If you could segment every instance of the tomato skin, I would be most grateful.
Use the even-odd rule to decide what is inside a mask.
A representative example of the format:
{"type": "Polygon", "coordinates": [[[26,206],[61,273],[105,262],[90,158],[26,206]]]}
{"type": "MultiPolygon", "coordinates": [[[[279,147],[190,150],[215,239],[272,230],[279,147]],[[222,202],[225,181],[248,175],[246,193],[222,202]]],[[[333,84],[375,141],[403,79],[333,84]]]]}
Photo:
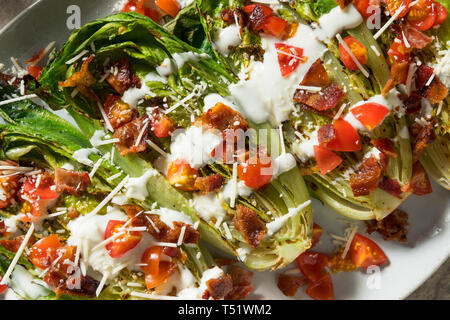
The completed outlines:
{"type": "Polygon", "coordinates": [[[357,233],[354,237],[350,246],[349,254],[352,261],[355,266],[360,267],[366,269],[371,266],[379,266],[383,264],[387,261],[387,257],[381,248],[372,240],[357,233]]]}
{"type": "Polygon", "coordinates": [[[360,121],[368,130],[372,130],[380,124],[389,113],[389,110],[384,106],[377,103],[369,102],[353,107],[350,111],[358,121],[360,121]]]}
{"type": "Polygon", "coordinates": [[[31,65],[27,67],[27,69],[28,73],[32,76],[37,80],[39,80],[39,78],[43,70],[43,68],[39,66],[31,66],[31,65]]]}
{"type": "Polygon", "coordinates": [[[408,23],[417,29],[423,31],[430,29],[435,24],[436,18],[436,12],[434,8],[433,0],[421,0],[410,8],[407,18],[408,23]]]}
{"type": "Polygon", "coordinates": [[[353,4],[354,4],[359,13],[363,16],[364,19],[367,19],[375,13],[373,12],[368,10],[370,6],[374,7],[378,7],[379,9],[380,3],[378,0],[354,0],[353,4]]]}
{"type": "MultiPolygon", "coordinates": [[[[24,182],[20,190],[20,195],[27,200],[31,201],[31,215],[37,217],[41,215],[46,208],[49,203],[58,198],[59,194],[51,189],[50,186],[50,179],[42,179],[46,181],[41,181],[40,185],[36,189],[36,183],[33,178],[29,177],[24,182]]],[[[51,184],[53,184],[52,180],[51,184]]]]}
{"type": "Polygon", "coordinates": [[[312,235],[312,241],[311,248],[313,248],[320,240],[321,236],[323,232],[323,230],[321,226],[315,223],[313,224],[312,235]]]}
{"type": "Polygon", "coordinates": [[[244,163],[239,164],[237,168],[237,172],[240,180],[243,180],[246,186],[255,189],[259,189],[267,185],[271,181],[273,174],[272,160],[271,160],[270,156],[264,156],[264,161],[262,161],[261,156],[251,158],[244,163]]]}
{"type": "MultiPolygon", "coordinates": [[[[109,254],[112,258],[118,258],[120,257],[137,246],[141,240],[142,236],[141,232],[131,231],[133,232],[127,232],[113,240],[105,245],[105,247],[109,254]]],[[[105,230],[104,240],[105,240],[117,233],[120,232],[120,228],[126,223],[125,221],[115,220],[109,220],[105,230]]],[[[129,226],[132,227],[132,224],[129,226]]]]}
{"type": "Polygon", "coordinates": [[[252,5],[247,5],[242,8],[244,12],[248,13],[246,14],[251,14],[257,5],[259,5],[263,11],[264,16],[266,17],[270,16],[273,12],[273,10],[269,7],[259,4],[250,4],[252,5]]]}
{"type": "Polygon", "coordinates": [[[398,63],[405,62],[409,61],[410,58],[411,48],[407,48],[404,43],[403,40],[397,37],[393,42],[389,50],[388,51],[388,55],[391,59],[391,63],[398,63]]]}
{"type": "Polygon", "coordinates": [[[280,38],[283,34],[287,26],[287,21],[279,17],[275,16],[269,16],[267,17],[266,17],[263,23],[262,28],[265,33],[272,35],[275,37],[280,38]]]}
{"type": "Polygon", "coordinates": [[[320,280],[327,272],[325,269],[328,263],[328,256],[324,254],[312,251],[308,251],[303,253],[298,257],[296,259],[297,264],[299,268],[302,273],[309,281],[314,282],[320,280]]]}
{"type": "MultiPolygon", "coordinates": [[[[8,288],[9,287],[5,284],[1,284],[3,285],[0,285],[0,294],[4,293],[8,288]]],[[[2,277],[0,277],[0,282],[2,279],[2,277]]]]}
{"type": "Polygon", "coordinates": [[[333,170],[343,161],[342,158],[337,155],[333,152],[321,146],[315,145],[317,146],[313,146],[314,153],[318,168],[319,168],[321,175],[325,175],[333,170]]]}
{"type": "Polygon", "coordinates": [[[51,262],[57,258],[57,249],[61,247],[61,243],[57,234],[53,234],[38,241],[30,248],[29,257],[30,261],[32,262],[34,266],[41,269],[45,269],[50,266],[51,262]]]}
{"type": "Polygon", "coordinates": [[[195,181],[199,174],[197,169],[191,167],[187,161],[183,159],[176,159],[170,163],[167,174],[167,178],[170,184],[176,188],[183,191],[195,191],[196,189],[195,185],[195,181]]]}
{"type": "Polygon", "coordinates": [[[152,120],[151,129],[158,138],[164,138],[170,136],[175,127],[175,126],[171,119],[169,118],[165,115],[164,115],[157,121],[153,121],[152,120]]]}
{"type": "Polygon", "coordinates": [[[176,0],[155,0],[155,4],[162,10],[174,18],[175,18],[178,13],[180,10],[180,6],[176,0]]]}
{"type": "Polygon", "coordinates": [[[401,5],[406,6],[398,16],[396,20],[397,20],[403,17],[408,13],[410,4],[413,1],[411,0],[386,0],[386,5],[387,3],[388,10],[391,16],[393,16],[397,11],[400,7],[401,5]]]}
{"type": "MultiPolygon", "coordinates": [[[[361,65],[364,66],[367,62],[367,51],[366,47],[362,44],[355,38],[351,36],[348,36],[343,39],[344,41],[350,49],[353,54],[361,65]]],[[[350,70],[355,71],[359,69],[357,65],[353,60],[350,55],[347,51],[342,44],[339,44],[339,50],[341,59],[345,66],[350,70]]]]}
{"type": "Polygon", "coordinates": [[[327,273],[327,274],[317,281],[309,284],[306,290],[306,294],[315,300],[334,300],[334,291],[331,277],[329,273],[327,273]]]}
{"type": "Polygon", "coordinates": [[[282,77],[286,77],[296,70],[298,66],[303,60],[302,54],[304,49],[293,46],[287,45],[283,43],[275,43],[275,47],[278,52],[278,61],[282,77]],[[288,54],[283,54],[282,52],[286,52],[288,54]],[[298,58],[292,57],[297,56],[298,58]]]}
{"type": "Polygon", "coordinates": [[[176,268],[176,264],[171,261],[161,261],[161,256],[163,248],[159,246],[155,246],[147,249],[144,252],[141,258],[141,263],[146,265],[141,267],[145,274],[146,286],[149,290],[165,282],[170,275],[174,272],[176,268]]]}
{"type": "Polygon", "coordinates": [[[160,19],[159,13],[155,10],[150,8],[145,8],[144,3],[146,2],[144,1],[138,0],[136,4],[132,1],[128,1],[124,6],[121,11],[122,12],[136,12],[146,16],[150,18],[156,22],[158,22],[160,19]]]}
{"type": "Polygon", "coordinates": [[[447,17],[447,13],[448,15],[446,8],[441,4],[435,1],[434,3],[434,7],[436,18],[435,23],[434,21],[434,26],[438,26],[444,22],[447,17]]]}
{"type": "Polygon", "coordinates": [[[359,136],[355,128],[348,122],[343,119],[338,119],[334,121],[333,126],[335,133],[335,138],[327,143],[326,147],[334,151],[341,151],[345,152],[356,151],[361,150],[362,144],[359,136]]]}

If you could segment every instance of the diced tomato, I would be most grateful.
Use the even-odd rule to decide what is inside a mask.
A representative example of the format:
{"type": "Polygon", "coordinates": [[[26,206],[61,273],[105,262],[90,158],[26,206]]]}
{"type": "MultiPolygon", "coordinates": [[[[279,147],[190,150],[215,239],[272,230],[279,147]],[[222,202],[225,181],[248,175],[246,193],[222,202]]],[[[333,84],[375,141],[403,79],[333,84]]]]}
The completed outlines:
{"type": "Polygon", "coordinates": [[[273,171],[272,162],[270,156],[261,156],[256,156],[249,159],[245,162],[238,165],[237,172],[240,180],[243,180],[246,186],[255,189],[259,189],[270,183],[273,175],[273,171]]]}
{"type": "Polygon", "coordinates": [[[246,14],[251,14],[257,5],[260,6],[263,11],[264,16],[266,17],[270,16],[273,12],[273,10],[269,7],[259,4],[250,4],[252,5],[247,5],[242,8],[244,12],[248,13],[246,14]]]}
{"type": "Polygon", "coordinates": [[[168,14],[174,18],[175,18],[179,11],[180,11],[180,7],[179,3],[175,0],[155,0],[155,4],[161,9],[168,14]]]}
{"type": "Polygon", "coordinates": [[[355,235],[350,246],[349,253],[351,259],[354,265],[366,269],[371,266],[379,266],[383,264],[387,261],[387,257],[383,251],[375,242],[370,239],[359,234],[355,234],[355,235]]]}
{"type": "Polygon", "coordinates": [[[319,168],[321,174],[324,175],[335,169],[339,164],[343,161],[342,158],[337,155],[333,152],[321,146],[315,145],[317,146],[313,146],[315,158],[317,163],[317,167],[319,168]]]}
{"type": "Polygon", "coordinates": [[[43,68],[39,66],[33,66],[31,65],[27,67],[28,73],[32,76],[37,80],[39,80],[39,78],[42,72],[43,68]]]}
{"type": "Polygon", "coordinates": [[[45,269],[50,266],[51,262],[57,258],[57,249],[61,247],[61,243],[57,234],[53,234],[38,241],[30,248],[29,257],[30,261],[32,262],[34,266],[41,269],[45,269]]]}
{"type": "Polygon", "coordinates": [[[397,19],[399,19],[403,17],[408,13],[409,7],[410,4],[412,0],[386,0],[386,3],[390,14],[392,17],[403,4],[404,8],[401,12],[397,17],[397,19]]]}
{"type": "Polygon", "coordinates": [[[418,0],[420,1],[411,7],[407,17],[407,21],[413,26],[419,30],[424,31],[429,29],[435,24],[436,18],[436,13],[434,9],[434,1],[430,0],[418,0]]]}
{"type": "MultiPolygon", "coordinates": [[[[137,231],[125,231],[123,234],[118,236],[113,240],[106,244],[105,247],[109,253],[112,258],[118,258],[120,257],[137,246],[141,240],[142,236],[141,232],[137,231]]],[[[105,231],[104,238],[105,240],[111,237],[120,232],[124,232],[121,229],[126,222],[117,220],[110,220],[107,225],[105,231]]],[[[128,228],[132,227],[131,224],[128,228]]]]}
{"type": "Polygon", "coordinates": [[[337,151],[342,151],[346,152],[355,151],[361,150],[362,145],[358,133],[354,127],[348,122],[343,119],[338,119],[334,121],[333,126],[335,134],[334,138],[326,144],[326,147],[332,150],[337,151]]]}
{"type": "Polygon", "coordinates": [[[160,120],[152,120],[151,118],[151,129],[155,135],[159,138],[164,138],[170,136],[175,127],[175,125],[170,118],[165,115],[163,115],[158,119],[160,120]]]}
{"type": "Polygon", "coordinates": [[[327,272],[325,269],[328,263],[328,256],[324,254],[316,252],[308,251],[303,253],[298,257],[296,259],[297,264],[299,268],[302,273],[309,281],[314,282],[320,280],[327,272]]]}
{"type": "Polygon", "coordinates": [[[372,130],[380,124],[389,113],[389,110],[384,106],[377,103],[369,102],[354,107],[350,110],[354,117],[364,125],[368,130],[372,130]]]}
{"type": "Polygon", "coordinates": [[[312,235],[312,241],[311,248],[315,246],[320,240],[321,236],[323,232],[323,230],[321,226],[315,223],[313,224],[312,235]]]}
{"type": "Polygon", "coordinates": [[[168,169],[167,178],[170,184],[176,188],[180,190],[187,191],[196,191],[195,185],[195,181],[199,174],[197,169],[193,168],[183,159],[177,159],[171,162],[168,169]]]}
{"type": "Polygon", "coordinates": [[[380,6],[380,2],[376,0],[354,0],[353,3],[361,15],[366,19],[367,19],[375,13],[371,10],[368,10],[372,7],[378,7],[380,6]]]}
{"type": "Polygon", "coordinates": [[[281,74],[284,78],[297,69],[298,65],[306,59],[302,55],[304,49],[293,46],[287,45],[283,43],[275,43],[275,47],[277,51],[278,58],[278,62],[280,67],[281,74]]]}
{"type": "Polygon", "coordinates": [[[146,275],[145,277],[146,285],[147,289],[152,289],[165,282],[169,277],[176,269],[176,264],[171,261],[161,261],[162,247],[158,246],[154,246],[147,249],[143,254],[141,258],[141,263],[143,264],[142,269],[146,275]]]}
{"type": "Polygon", "coordinates": [[[306,290],[306,294],[312,298],[312,299],[319,300],[334,300],[334,291],[331,277],[329,273],[327,273],[327,274],[317,281],[309,284],[306,290]]]}
{"type": "Polygon", "coordinates": [[[128,1],[124,6],[121,11],[122,12],[136,12],[146,16],[157,22],[158,20],[159,22],[160,18],[159,14],[156,10],[149,8],[144,7],[145,1],[139,0],[135,1],[128,1]]]}
{"type": "Polygon", "coordinates": [[[435,1],[434,4],[434,8],[436,16],[436,19],[434,23],[434,26],[437,26],[443,23],[447,17],[447,11],[445,7],[441,4],[440,3],[435,1]]]}
{"type": "Polygon", "coordinates": [[[412,52],[411,48],[407,48],[404,43],[403,40],[398,37],[393,41],[393,42],[389,50],[388,51],[388,56],[392,59],[391,63],[398,63],[405,62],[409,61],[411,50],[412,52]]]}
{"type": "Polygon", "coordinates": [[[51,189],[53,182],[51,178],[42,178],[38,187],[36,187],[36,182],[34,178],[28,177],[22,185],[20,192],[22,198],[30,202],[32,208],[30,213],[35,217],[40,216],[47,207],[49,203],[58,198],[58,193],[51,189]]]}
{"type": "MultiPolygon", "coordinates": [[[[1,284],[0,287],[0,294],[4,293],[8,288],[8,286],[4,284],[1,284]]],[[[0,275],[0,280],[1,282],[2,278],[0,275]]]]}
{"type": "Polygon", "coordinates": [[[279,17],[275,16],[269,16],[267,17],[266,17],[263,23],[262,28],[265,33],[272,35],[275,37],[280,38],[283,34],[287,26],[287,21],[279,17]]]}
{"type": "MultiPolygon", "coordinates": [[[[367,63],[367,51],[366,47],[362,44],[355,38],[351,36],[348,36],[343,39],[359,63],[363,66],[367,63]]],[[[345,48],[340,43],[339,50],[341,59],[345,66],[350,70],[354,71],[359,69],[357,65],[345,48]]]]}

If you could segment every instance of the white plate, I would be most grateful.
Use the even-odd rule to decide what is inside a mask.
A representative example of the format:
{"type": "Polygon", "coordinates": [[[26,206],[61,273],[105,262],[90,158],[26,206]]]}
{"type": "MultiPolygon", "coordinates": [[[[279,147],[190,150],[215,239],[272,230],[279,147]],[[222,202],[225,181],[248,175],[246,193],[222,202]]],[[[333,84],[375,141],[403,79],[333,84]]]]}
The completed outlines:
{"type": "MultiPolygon", "coordinates": [[[[433,194],[423,197],[411,196],[402,207],[409,215],[411,225],[409,229],[409,244],[401,244],[394,242],[386,242],[377,236],[371,236],[387,254],[390,264],[382,268],[381,273],[366,274],[362,272],[343,273],[332,275],[336,299],[402,299],[408,296],[430,276],[450,256],[450,200],[448,191],[433,183],[433,194]]],[[[41,0],[26,10],[0,32],[0,61],[8,67],[12,55],[22,62],[53,40],[60,46],[66,40],[71,31],[67,27],[67,8],[75,3],[81,10],[81,21],[82,25],[96,18],[111,14],[114,0],[41,0]]],[[[255,273],[254,284],[256,288],[251,298],[268,299],[288,299],[276,288],[276,273],[272,272],[255,273]]],[[[347,224],[342,221],[342,217],[322,205],[318,201],[314,201],[315,219],[327,232],[342,234],[347,224]]],[[[316,250],[331,253],[332,245],[329,236],[325,233],[316,250]]],[[[296,298],[307,298],[301,288],[296,298]]]]}

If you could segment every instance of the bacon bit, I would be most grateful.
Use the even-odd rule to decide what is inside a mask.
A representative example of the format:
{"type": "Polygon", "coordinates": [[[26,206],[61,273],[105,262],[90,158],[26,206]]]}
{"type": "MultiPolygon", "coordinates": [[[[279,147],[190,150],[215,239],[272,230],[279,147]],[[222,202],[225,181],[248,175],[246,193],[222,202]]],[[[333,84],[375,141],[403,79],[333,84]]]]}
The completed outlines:
{"type": "Polygon", "coordinates": [[[218,174],[215,174],[204,177],[197,177],[194,184],[194,187],[202,192],[204,195],[217,190],[220,189],[223,183],[223,179],[222,175],[218,174]]]}
{"type": "Polygon", "coordinates": [[[294,95],[294,102],[302,103],[319,111],[322,111],[335,108],[336,106],[345,94],[338,86],[332,83],[320,92],[318,93],[312,93],[302,89],[297,89],[294,95]]]}
{"type": "Polygon", "coordinates": [[[320,145],[326,145],[326,144],[334,139],[335,139],[335,131],[333,126],[330,122],[329,124],[326,124],[319,128],[318,133],[318,140],[320,145]]]}
{"type": "Polygon", "coordinates": [[[434,132],[432,123],[428,123],[428,124],[422,127],[418,133],[413,144],[412,150],[413,156],[413,162],[417,162],[423,154],[428,144],[432,143],[436,138],[435,132],[434,132]]]}
{"type": "Polygon", "coordinates": [[[310,249],[314,247],[320,240],[321,236],[323,232],[323,230],[321,226],[315,223],[313,223],[312,236],[311,246],[310,249]]]}
{"type": "Polygon", "coordinates": [[[20,84],[23,79],[10,75],[2,73],[0,73],[0,84],[3,86],[12,86],[16,87],[20,85],[20,84]]]}
{"type": "Polygon", "coordinates": [[[4,221],[2,221],[4,220],[0,221],[0,237],[2,237],[6,235],[7,233],[7,227],[4,221]]]}
{"type": "Polygon", "coordinates": [[[267,229],[265,225],[260,219],[255,211],[242,205],[238,205],[235,215],[233,219],[233,224],[237,230],[241,233],[248,244],[254,248],[258,247],[264,236],[267,232],[267,229]]]}
{"type": "Polygon", "coordinates": [[[385,173],[388,167],[390,157],[383,153],[380,153],[380,157],[379,161],[381,165],[383,173],[384,171],[385,173]]]}
{"type": "Polygon", "coordinates": [[[346,258],[342,258],[345,249],[344,247],[340,247],[334,254],[330,256],[328,262],[328,266],[333,273],[345,272],[349,272],[353,271],[358,268],[354,265],[348,253],[345,257],[346,258]]]}
{"type": "Polygon", "coordinates": [[[422,165],[418,160],[413,166],[411,181],[411,186],[413,194],[420,196],[422,196],[428,194],[432,192],[432,189],[430,181],[422,165]]]}
{"type": "Polygon", "coordinates": [[[147,143],[146,143],[148,132],[148,124],[143,133],[139,142],[137,141],[145,125],[146,121],[149,121],[147,116],[143,116],[122,126],[115,131],[113,137],[119,139],[119,142],[115,143],[121,155],[124,156],[130,153],[138,153],[147,150],[147,143]]]}
{"type": "Polygon", "coordinates": [[[233,259],[217,258],[214,259],[214,260],[217,265],[222,266],[227,266],[233,264],[237,262],[237,260],[233,259]]]}
{"type": "Polygon", "coordinates": [[[254,288],[251,282],[252,282],[253,272],[247,270],[239,266],[235,266],[230,273],[233,285],[232,289],[226,297],[227,300],[241,300],[245,298],[253,292],[254,288]]]}
{"type": "Polygon", "coordinates": [[[415,28],[407,24],[402,24],[401,28],[408,42],[413,48],[422,49],[424,48],[434,40],[432,38],[427,36],[415,28]]]}
{"type": "Polygon", "coordinates": [[[131,106],[121,100],[120,96],[112,94],[107,94],[104,105],[104,110],[112,127],[115,130],[124,125],[132,121],[137,118],[138,114],[137,110],[132,108],[131,106]]]}
{"type": "Polygon", "coordinates": [[[70,207],[68,211],[67,216],[70,219],[75,219],[80,216],[80,214],[76,208],[74,207],[70,207]]]}
{"type": "Polygon", "coordinates": [[[397,179],[395,179],[389,178],[385,176],[380,182],[378,186],[381,189],[398,198],[401,199],[401,197],[400,197],[403,192],[402,188],[400,184],[397,179]]]}
{"type": "Polygon", "coordinates": [[[320,58],[319,57],[312,65],[304,77],[300,85],[311,86],[324,87],[329,85],[331,82],[326,71],[320,58]]]}
{"type": "Polygon", "coordinates": [[[370,220],[365,222],[367,226],[367,233],[372,234],[373,232],[377,232],[382,235],[384,240],[388,241],[390,240],[407,243],[408,242],[407,237],[408,231],[405,227],[409,225],[408,218],[408,214],[400,209],[393,210],[393,212],[383,219],[379,221],[374,220],[370,220]]]}
{"type": "Polygon", "coordinates": [[[217,279],[211,279],[206,282],[207,289],[203,294],[202,298],[205,299],[211,298],[215,300],[221,299],[228,295],[232,290],[233,288],[232,280],[230,276],[228,275],[224,275],[226,276],[222,276],[217,279]]]}
{"type": "Polygon", "coordinates": [[[374,146],[377,149],[381,152],[388,156],[392,158],[396,158],[399,156],[398,155],[394,146],[394,144],[390,139],[386,138],[381,138],[379,139],[372,139],[371,142],[374,146]]]}
{"type": "Polygon", "coordinates": [[[118,72],[115,74],[110,74],[106,80],[120,95],[123,95],[125,91],[131,87],[135,87],[140,88],[141,86],[141,82],[139,78],[132,72],[130,64],[128,59],[124,58],[114,63],[113,68],[118,68],[118,72]]]}
{"type": "Polygon", "coordinates": [[[46,49],[42,48],[29,59],[24,62],[27,64],[33,64],[37,61],[41,60],[42,56],[43,57],[45,50],[46,49]]]}
{"type": "Polygon", "coordinates": [[[238,112],[229,107],[224,104],[219,102],[213,107],[203,114],[201,118],[201,122],[209,129],[216,129],[221,131],[230,130],[236,130],[240,129],[244,131],[248,129],[248,124],[244,117],[238,112]]]}
{"type": "Polygon", "coordinates": [[[140,219],[143,223],[148,228],[148,232],[158,241],[164,242],[177,243],[182,227],[186,226],[183,243],[198,243],[200,239],[200,235],[198,230],[194,229],[192,225],[188,225],[184,223],[175,221],[173,223],[173,229],[167,225],[160,219],[158,215],[154,214],[151,214],[146,216],[151,219],[153,223],[159,231],[159,232],[155,230],[152,224],[146,219],[140,219]]]}
{"type": "Polygon", "coordinates": [[[383,89],[382,90],[381,94],[384,96],[393,88],[398,84],[405,83],[407,78],[409,66],[409,62],[403,62],[401,63],[396,63],[391,66],[390,77],[390,78],[383,89]]]}
{"type": "MultiPolygon", "coordinates": [[[[24,239],[24,238],[23,234],[22,236],[19,236],[13,239],[8,239],[2,240],[0,241],[0,245],[1,245],[7,249],[7,250],[15,253],[16,252],[17,252],[24,239]]],[[[32,244],[32,240],[31,238],[28,244],[32,244]]]]}
{"type": "Polygon", "coordinates": [[[60,168],[56,168],[55,173],[55,179],[56,191],[59,193],[65,192],[69,193],[73,195],[80,196],[82,192],[86,189],[87,186],[91,185],[91,181],[88,172],[79,172],[60,168]]]}
{"type": "Polygon", "coordinates": [[[66,295],[73,295],[85,297],[92,298],[96,297],[96,291],[99,285],[99,281],[96,280],[89,276],[85,276],[81,275],[80,277],[75,278],[68,278],[65,282],[61,283],[56,287],[55,292],[57,296],[66,295]]]}
{"type": "Polygon", "coordinates": [[[338,4],[341,10],[344,10],[351,2],[352,4],[352,0],[336,0],[336,1],[338,4]]]}
{"type": "Polygon", "coordinates": [[[442,101],[446,98],[448,94],[448,90],[447,88],[436,75],[434,77],[430,85],[426,90],[424,95],[432,104],[436,104],[441,102],[442,101]]]}
{"type": "Polygon", "coordinates": [[[255,31],[259,31],[263,26],[265,21],[266,15],[261,5],[257,4],[256,5],[253,10],[250,14],[248,19],[249,21],[248,25],[249,29],[255,31]]]}
{"type": "Polygon", "coordinates": [[[240,27],[242,27],[246,26],[248,22],[248,18],[246,13],[240,9],[238,8],[237,8],[233,10],[229,8],[225,9],[221,12],[221,17],[224,22],[228,24],[235,24],[236,22],[236,17],[238,23],[240,27]]]}
{"type": "Polygon", "coordinates": [[[95,79],[89,70],[89,63],[93,60],[93,56],[91,56],[84,61],[79,71],[75,73],[63,82],[59,82],[58,85],[61,87],[76,87],[81,94],[82,94],[87,98],[91,100],[97,101],[98,98],[89,86],[93,85],[95,83],[95,79]]]}
{"type": "Polygon", "coordinates": [[[381,175],[382,171],[381,165],[380,165],[375,157],[371,156],[370,158],[366,158],[363,162],[358,169],[358,173],[350,177],[350,185],[352,189],[354,196],[359,196],[368,195],[372,191],[377,189],[379,179],[381,175]]]}
{"type": "MultiPolygon", "coordinates": [[[[16,175],[4,176],[0,177],[0,188],[5,199],[0,200],[0,209],[7,207],[16,196],[18,191],[20,188],[20,181],[23,175],[19,174],[14,174],[16,175]]],[[[19,166],[18,164],[12,161],[9,160],[5,161],[0,161],[0,165],[19,166]]],[[[0,174],[3,175],[5,174],[2,171],[0,174]]]]}
{"type": "Polygon", "coordinates": [[[298,276],[288,275],[284,274],[280,274],[278,280],[277,284],[279,289],[283,292],[284,295],[289,296],[294,296],[297,292],[299,288],[308,284],[308,280],[306,278],[298,276]]]}
{"type": "Polygon", "coordinates": [[[417,90],[422,90],[425,85],[434,72],[434,68],[424,65],[420,65],[417,69],[415,73],[415,86],[417,90]]]}
{"type": "Polygon", "coordinates": [[[414,138],[416,138],[421,130],[422,130],[422,125],[419,123],[417,122],[413,122],[408,128],[409,134],[414,138]]]}
{"type": "Polygon", "coordinates": [[[421,103],[422,95],[420,94],[416,91],[413,91],[408,97],[407,95],[403,101],[403,102],[406,109],[406,113],[409,114],[417,114],[421,109],[421,103]]]}

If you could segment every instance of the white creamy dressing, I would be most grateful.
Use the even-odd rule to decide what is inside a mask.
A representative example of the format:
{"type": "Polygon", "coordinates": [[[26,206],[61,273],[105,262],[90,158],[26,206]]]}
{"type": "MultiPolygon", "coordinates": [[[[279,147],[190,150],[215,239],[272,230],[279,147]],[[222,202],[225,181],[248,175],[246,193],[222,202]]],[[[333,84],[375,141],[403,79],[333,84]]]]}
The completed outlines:
{"type": "Polygon", "coordinates": [[[296,167],[296,161],[293,155],[289,153],[284,153],[279,156],[273,161],[273,173],[272,180],[277,178],[280,175],[285,172],[287,172],[296,167]]]}
{"type": "Polygon", "coordinates": [[[233,24],[220,30],[214,43],[215,48],[219,51],[222,55],[227,56],[231,48],[238,46],[241,42],[240,30],[240,26],[236,24],[233,24]]]}
{"type": "Polygon", "coordinates": [[[173,134],[170,148],[171,152],[168,158],[172,161],[178,159],[184,159],[189,163],[191,167],[197,169],[207,164],[211,159],[211,153],[215,147],[217,147],[223,140],[221,133],[217,130],[209,130],[203,127],[192,126],[185,130],[176,130],[173,134]]]}
{"type": "Polygon", "coordinates": [[[98,150],[94,148],[83,148],[74,152],[72,156],[75,160],[82,164],[93,167],[92,166],[94,165],[94,162],[88,158],[92,154],[98,153],[98,150]]]}
{"type": "Polygon", "coordinates": [[[95,147],[99,146],[103,140],[106,134],[104,130],[96,130],[90,139],[90,143],[95,147]]]}
{"type": "Polygon", "coordinates": [[[177,0],[178,4],[179,4],[181,9],[185,8],[186,7],[191,4],[194,0],[177,0]]]}
{"type": "Polygon", "coordinates": [[[201,54],[193,52],[184,52],[182,53],[173,53],[172,58],[165,58],[161,65],[156,68],[158,74],[163,77],[167,77],[178,70],[182,68],[185,63],[189,61],[197,61],[202,58],[206,59],[210,58],[208,54],[202,53],[201,54]]]}
{"type": "MultiPolygon", "coordinates": [[[[194,287],[188,283],[188,287],[178,292],[177,296],[182,297],[186,299],[202,299],[203,294],[207,289],[207,282],[212,279],[217,279],[225,275],[223,270],[216,266],[209,269],[204,272],[201,279],[199,287],[194,287]]],[[[185,279],[182,278],[186,283],[189,278],[185,279]]]]}
{"type": "Polygon", "coordinates": [[[373,156],[376,158],[374,159],[380,160],[381,151],[374,147],[369,150],[369,151],[364,154],[364,159],[369,158],[373,156]]]}
{"type": "MultiPolygon", "coordinates": [[[[72,245],[77,246],[81,244],[86,244],[89,249],[89,255],[87,258],[87,264],[91,269],[100,273],[103,275],[108,274],[108,279],[114,278],[119,272],[122,266],[132,270],[140,271],[140,269],[137,265],[140,261],[143,253],[146,249],[154,245],[155,241],[149,233],[145,232],[142,233],[142,238],[138,245],[134,248],[118,258],[111,258],[104,245],[94,250],[92,249],[104,240],[105,230],[107,225],[110,220],[116,220],[125,221],[129,219],[125,213],[118,209],[111,206],[107,208],[107,215],[82,216],[69,222],[68,225],[71,235],[67,241],[68,245],[72,245]]],[[[82,261],[86,261],[86,257],[82,257],[82,261]]],[[[98,278],[95,273],[91,275],[98,278]]],[[[81,251],[83,254],[83,247],[81,251]]]]}
{"type": "Polygon", "coordinates": [[[334,38],[334,36],[344,30],[350,29],[358,26],[363,22],[363,18],[355,7],[350,3],[343,11],[339,6],[334,7],[330,12],[321,16],[318,21],[320,27],[316,29],[317,36],[320,40],[324,40],[334,38]]]}
{"type": "Polygon", "coordinates": [[[213,217],[217,220],[221,219],[223,220],[226,216],[226,212],[223,206],[223,197],[220,193],[218,194],[212,192],[206,195],[196,194],[195,193],[192,202],[193,206],[200,216],[204,221],[210,221],[213,217]]]}
{"type": "Polygon", "coordinates": [[[269,121],[274,125],[278,125],[287,119],[294,106],[292,99],[296,89],[311,66],[326,51],[326,47],[316,39],[316,34],[309,26],[300,24],[294,37],[283,41],[277,38],[266,35],[261,35],[262,46],[265,51],[263,62],[258,61],[251,64],[249,69],[248,80],[242,79],[237,83],[229,86],[229,90],[234,98],[239,104],[245,117],[256,123],[261,123],[269,121]],[[283,43],[301,48],[303,49],[303,56],[307,58],[307,62],[299,64],[295,71],[286,77],[282,77],[278,60],[278,53],[275,47],[275,43],[283,43]]]}
{"type": "Polygon", "coordinates": [[[157,170],[152,169],[148,169],[142,176],[133,178],[129,178],[129,179],[125,186],[126,192],[125,194],[128,199],[134,199],[144,201],[148,195],[147,183],[150,178],[158,174],[157,170]]]}
{"type": "Polygon", "coordinates": [[[141,81],[141,88],[132,87],[125,91],[122,97],[122,101],[128,104],[133,108],[136,108],[139,103],[139,101],[143,99],[147,96],[153,97],[155,95],[146,84],[146,82],[156,81],[166,83],[167,79],[161,76],[154,72],[149,72],[141,81]]]}
{"type": "Polygon", "coordinates": [[[221,191],[221,196],[227,201],[229,201],[235,193],[237,197],[238,196],[244,197],[248,197],[253,193],[254,189],[250,188],[245,185],[244,181],[238,181],[236,185],[236,194],[233,189],[234,189],[235,185],[233,181],[229,180],[226,185],[225,185],[221,191]]]}
{"type": "Polygon", "coordinates": [[[316,128],[312,131],[309,133],[304,132],[305,136],[301,141],[298,139],[293,143],[292,148],[296,155],[302,162],[306,162],[309,158],[314,158],[314,146],[319,145],[318,136],[318,129],[320,128],[316,128]]]}
{"type": "Polygon", "coordinates": [[[282,216],[277,218],[271,222],[267,224],[266,223],[267,231],[265,238],[269,237],[280,230],[287,222],[290,218],[296,217],[302,210],[311,204],[311,200],[308,200],[295,208],[289,208],[288,213],[282,216]]]}
{"type": "Polygon", "coordinates": [[[161,208],[150,212],[154,214],[158,215],[162,222],[163,222],[168,226],[173,229],[174,227],[174,222],[181,222],[190,225],[194,224],[193,223],[192,219],[187,215],[182,212],[166,208],[161,208]]]}
{"type": "MultiPolygon", "coordinates": [[[[435,70],[436,75],[437,75],[444,85],[448,88],[450,88],[450,49],[446,49],[448,50],[443,50],[443,52],[440,52],[441,56],[441,57],[437,59],[437,64],[432,66],[435,70]]],[[[446,46],[450,46],[450,41],[448,41],[446,46]]]]}
{"type": "Polygon", "coordinates": [[[204,105],[203,112],[207,111],[213,107],[218,103],[222,103],[236,111],[240,112],[240,108],[231,101],[232,100],[227,99],[216,93],[211,93],[213,94],[208,94],[204,99],[204,105]]]}

